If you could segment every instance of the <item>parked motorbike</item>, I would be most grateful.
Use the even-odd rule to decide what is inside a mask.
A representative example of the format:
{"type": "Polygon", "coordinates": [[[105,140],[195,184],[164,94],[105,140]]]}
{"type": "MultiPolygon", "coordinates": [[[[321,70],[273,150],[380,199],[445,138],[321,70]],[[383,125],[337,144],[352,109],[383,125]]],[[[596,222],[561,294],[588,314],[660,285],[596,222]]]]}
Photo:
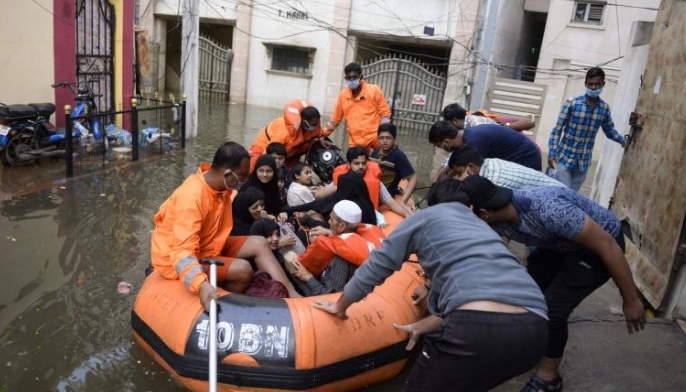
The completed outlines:
{"type": "MultiPolygon", "coordinates": [[[[50,103],[39,103],[41,104],[18,105],[23,106],[27,115],[32,107],[35,116],[28,116],[26,121],[29,125],[21,128],[8,130],[6,135],[0,141],[0,157],[4,166],[14,166],[35,161],[41,158],[63,156],[66,152],[66,130],[62,128],[58,129],[50,122],[49,118],[55,111],[55,105],[50,103]]],[[[70,117],[73,122],[73,131],[74,145],[89,147],[89,151],[98,151],[107,150],[108,142],[99,116],[92,116],[100,112],[94,98],[100,96],[95,94],[89,85],[93,81],[89,81],[84,87],[78,87],[77,83],[62,82],[52,85],[53,88],[69,88],[75,95],[76,104],[71,113],[70,117]],[[73,89],[76,85],[78,90],[73,89]]]]}
{"type": "Polygon", "coordinates": [[[5,157],[4,150],[12,137],[24,130],[31,131],[35,120],[40,116],[34,107],[27,105],[22,105],[18,104],[12,105],[6,105],[0,102],[0,160],[4,166],[10,166],[5,157]]]}

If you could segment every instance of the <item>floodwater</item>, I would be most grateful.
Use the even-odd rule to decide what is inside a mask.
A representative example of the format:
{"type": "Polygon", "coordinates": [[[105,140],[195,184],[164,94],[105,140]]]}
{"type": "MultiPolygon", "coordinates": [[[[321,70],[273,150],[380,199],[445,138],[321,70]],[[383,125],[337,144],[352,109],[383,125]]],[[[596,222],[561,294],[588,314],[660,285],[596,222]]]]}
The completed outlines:
{"type": "MultiPolygon", "coordinates": [[[[218,145],[229,139],[249,146],[259,129],[280,114],[279,110],[220,104],[201,106],[199,136],[188,144],[185,153],[171,154],[65,181],[63,162],[45,162],[39,167],[1,168],[0,176],[0,274],[3,278],[0,288],[0,391],[184,391],[172,378],[133,342],[129,318],[133,302],[144,277],[144,269],[149,262],[150,238],[154,215],[161,203],[190,174],[196,171],[200,161],[210,161],[218,145]],[[134,288],[129,295],[118,294],[117,286],[120,281],[129,282],[134,288]]],[[[428,142],[425,134],[405,134],[401,132],[398,141],[418,169],[420,187],[427,185],[434,158],[434,148],[428,142]]],[[[407,369],[392,381],[366,389],[370,391],[398,391],[408,373],[407,369]]],[[[340,127],[333,136],[338,145],[343,145],[344,128],[340,127]]]]}

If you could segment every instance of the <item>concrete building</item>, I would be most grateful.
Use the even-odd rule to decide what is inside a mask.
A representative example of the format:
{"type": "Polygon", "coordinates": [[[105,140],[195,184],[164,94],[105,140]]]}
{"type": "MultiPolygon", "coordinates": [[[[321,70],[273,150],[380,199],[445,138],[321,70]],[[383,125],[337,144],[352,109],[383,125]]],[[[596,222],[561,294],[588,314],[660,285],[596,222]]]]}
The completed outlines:
{"type": "MultiPolygon", "coordinates": [[[[446,76],[445,100],[465,102],[465,86],[472,75],[470,52],[479,8],[479,0],[462,1],[434,0],[422,2],[421,7],[415,1],[317,0],[267,2],[255,1],[203,0],[199,2],[200,33],[215,42],[225,42],[233,52],[230,74],[230,102],[280,108],[294,98],[307,98],[324,112],[331,111],[343,83],[343,67],[352,60],[360,62],[391,54],[412,56],[413,60],[431,67],[446,76]]],[[[158,91],[178,90],[179,74],[185,71],[180,56],[180,34],[181,0],[141,0],[137,30],[146,31],[155,57],[158,91]]]]}
{"type": "Polygon", "coordinates": [[[129,107],[130,98],[134,95],[134,56],[133,19],[134,11],[133,2],[122,0],[87,0],[79,2],[71,0],[37,0],[32,2],[18,1],[0,1],[0,47],[3,53],[3,59],[0,63],[0,103],[15,104],[34,102],[53,102],[57,105],[56,123],[63,126],[63,107],[67,104],[73,105],[74,97],[70,90],[64,89],[53,90],[50,85],[58,81],[79,82],[84,83],[88,80],[99,79],[93,86],[94,91],[102,95],[99,106],[101,110],[119,110],[129,107]]]}

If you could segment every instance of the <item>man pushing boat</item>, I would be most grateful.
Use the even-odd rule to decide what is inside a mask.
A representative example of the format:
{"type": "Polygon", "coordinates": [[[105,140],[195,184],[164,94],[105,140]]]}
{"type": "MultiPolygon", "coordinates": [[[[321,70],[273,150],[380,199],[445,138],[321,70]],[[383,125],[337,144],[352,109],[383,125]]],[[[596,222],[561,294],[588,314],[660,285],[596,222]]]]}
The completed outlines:
{"type": "Polygon", "coordinates": [[[425,334],[423,349],[407,382],[405,391],[484,391],[528,370],[538,362],[547,344],[547,309],[544,297],[536,284],[499,236],[474,214],[467,205],[468,199],[460,189],[461,183],[456,180],[445,180],[432,185],[428,195],[429,208],[408,217],[385,239],[380,248],[371,252],[368,260],[359,267],[337,301],[317,300],[313,306],[344,319],[349,306],[362,299],[402,266],[403,262],[413,253],[417,255],[426,275],[432,282],[427,299],[430,315],[414,324],[394,326],[410,335],[407,350],[413,347],[421,335],[425,334]]]}

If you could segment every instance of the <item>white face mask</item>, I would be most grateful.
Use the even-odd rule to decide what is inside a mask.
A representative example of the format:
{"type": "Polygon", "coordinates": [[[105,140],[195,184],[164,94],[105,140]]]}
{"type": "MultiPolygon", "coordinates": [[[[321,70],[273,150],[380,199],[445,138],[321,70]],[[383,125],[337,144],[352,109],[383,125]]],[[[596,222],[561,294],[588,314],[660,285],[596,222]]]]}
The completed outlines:
{"type": "Polygon", "coordinates": [[[236,186],[234,187],[229,187],[226,181],[226,176],[223,176],[223,181],[225,186],[227,190],[238,190],[243,186],[244,182],[240,180],[236,174],[232,171],[231,173],[235,178],[237,182],[236,186]]]}

